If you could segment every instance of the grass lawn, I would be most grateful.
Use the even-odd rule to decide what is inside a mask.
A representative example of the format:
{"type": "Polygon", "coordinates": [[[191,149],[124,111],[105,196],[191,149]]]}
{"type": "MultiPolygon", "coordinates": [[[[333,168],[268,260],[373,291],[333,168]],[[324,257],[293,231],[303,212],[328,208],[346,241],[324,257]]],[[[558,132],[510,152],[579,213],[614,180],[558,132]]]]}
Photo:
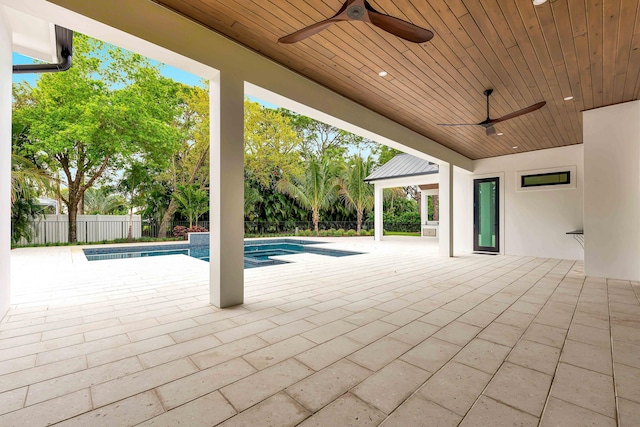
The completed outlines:
{"type": "Polygon", "coordinates": [[[398,232],[384,231],[384,235],[393,236],[413,236],[420,237],[420,232],[398,232]]]}

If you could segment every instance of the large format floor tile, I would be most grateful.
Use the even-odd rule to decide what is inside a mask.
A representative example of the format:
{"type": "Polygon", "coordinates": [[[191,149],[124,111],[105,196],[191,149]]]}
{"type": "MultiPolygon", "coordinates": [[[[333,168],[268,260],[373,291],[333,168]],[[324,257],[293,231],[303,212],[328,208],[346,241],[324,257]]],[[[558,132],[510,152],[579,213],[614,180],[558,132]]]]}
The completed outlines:
{"type": "Polygon", "coordinates": [[[245,303],[222,311],[208,304],[208,263],[181,255],[96,262],[85,261],[78,247],[20,249],[12,251],[12,308],[0,323],[0,426],[34,425],[257,426],[497,426],[510,425],[533,426],[637,426],[640,414],[640,312],[639,283],[584,277],[582,262],[524,257],[464,255],[449,259],[437,257],[437,246],[430,239],[406,238],[376,242],[369,238],[323,239],[326,247],[364,252],[352,257],[290,256],[291,264],[245,270],[245,303]]]}

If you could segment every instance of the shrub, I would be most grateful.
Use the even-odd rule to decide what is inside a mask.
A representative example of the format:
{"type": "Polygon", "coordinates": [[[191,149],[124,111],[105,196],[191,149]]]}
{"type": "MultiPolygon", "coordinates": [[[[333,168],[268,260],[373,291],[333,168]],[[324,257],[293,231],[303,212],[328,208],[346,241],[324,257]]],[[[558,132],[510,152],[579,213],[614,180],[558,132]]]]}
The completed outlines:
{"type": "Polygon", "coordinates": [[[327,232],[327,235],[330,236],[335,236],[336,234],[336,230],[334,228],[330,228],[327,232]]]}
{"type": "Polygon", "coordinates": [[[311,236],[312,234],[312,230],[308,229],[306,229],[303,231],[303,235],[306,236],[311,236]]]}
{"type": "Polygon", "coordinates": [[[356,236],[357,234],[356,230],[350,229],[346,232],[346,235],[352,237],[352,236],[356,236]]]}
{"type": "Polygon", "coordinates": [[[344,235],[345,234],[345,230],[341,228],[341,229],[336,230],[335,235],[335,236],[340,237],[344,235]]]}
{"type": "Polygon", "coordinates": [[[172,231],[172,235],[175,237],[181,237],[186,240],[187,239],[187,235],[192,232],[207,232],[209,231],[205,228],[200,226],[193,226],[188,228],[183,226],[175,226],[172,231]]]}
{"type": "Polygon", "coordinates": [[[327,237],[328,235],[328,231],[326,230],[320,230],[319,232],[319,236],[322,237],[327,237]]]}
{"type": "Polygon", "coordinates": [[[172,235],[175,237],[181,237],[186,239],[186,233],[187,227],[181,226],[175,226],[172,230],[172,235]]]}

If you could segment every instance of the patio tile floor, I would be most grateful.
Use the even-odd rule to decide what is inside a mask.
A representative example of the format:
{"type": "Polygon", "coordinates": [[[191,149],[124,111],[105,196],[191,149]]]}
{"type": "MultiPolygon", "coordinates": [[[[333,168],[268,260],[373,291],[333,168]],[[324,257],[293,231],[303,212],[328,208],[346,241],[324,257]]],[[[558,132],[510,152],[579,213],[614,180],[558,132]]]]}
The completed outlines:
{"type": "Polygon", "coordinates": [[[21,249],[12,251],[12,307],[0,324],[0,426],[46,425],[245,426],[419,426],[564,425],[636,426],[640,424],[640,283],[584,277],[582,262],[525,257],[465,255],[449,259],[437,257],[437,247],[423,239],[403,239],[375,242],[370,238],[336,239],[327,246],[367,253],[345,258],[301,257],[293,263],[245,271],[245,305],[221,311],[208,304],[208,263],[181,255],[139,259],[87,262],[75,247],[21,249]]]}

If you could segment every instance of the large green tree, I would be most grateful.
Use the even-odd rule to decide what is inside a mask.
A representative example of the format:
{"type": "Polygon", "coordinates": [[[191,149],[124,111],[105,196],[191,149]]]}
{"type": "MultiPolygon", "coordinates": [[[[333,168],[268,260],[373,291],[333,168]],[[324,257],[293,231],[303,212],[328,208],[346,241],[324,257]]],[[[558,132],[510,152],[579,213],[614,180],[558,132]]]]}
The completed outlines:
{"type": "Polygon", "coordinates": [[[302,174],[302,167],[300,153],[300,140],[289,118],[280,111],[264,107],[255,102],[245,100],[244,107],[245,118],[244,123],[244,165],[246,178],[258,184],[263,188],[267,189],[271,188],[280,180],[290,180],[302,174]]]}
{"type": "Polygon", "coordinates": [[[325,123],[290,111],[285,109],[279,109],[278,112],[289,119],[290,123],[295,129],[300,139],[300,151],[305,159],[315,158],[331,158],[338,161],[348,154],[350,150],[358,150],[366,149],[375,151],[378,146],[375,142],[325,123]]]}
{"type": "Polygon", "coordinates": [[[157,207],[157,209],[150,209],[159,217],[160,225],[158,231],[158,237],[166,237],[171,222],[175,213],[178,209],[177,200],[171,195],[177,192],[180,185],[188,185],[195,184],[200,187],[207,187],[209,180],[209,152],[210,142],[209,93],[206,87],[192,86],[194,87],[182,87],[179,93],[179,98],[181,102],[182,113],[176,124],[181,130],[182,139],[174,151],[166,156],[170,158],[169,167],[157,174],[154,181],[156,184],[145,193],[148,195],[146,204],[150,207],[157,207]]]}
{"type": "Polygon", "coordinates": [[[374,189],[372,185],[364,181],[373,169],[374,163],[370,157],[364,159],[359,155],[355,155],[350,160],[347,166],[342,180],[340,194],[346,206],[351,209],[356,211],[357,227],[357,235],[360,235],[363,218],[365,210],[369,210],[373,209],[374,201],[374,189]]]}
{"type": "Polygon", "coordinates": [[[74,64],[68,71],[41,75],[33,88],[24,84],[16,87],[17,98],[25,101],[14,111],[23,147],[52,171],[59,171],[69,193],[61,199],[67,206],[69,217],[69,242],[76,242],[76,223],[79,206],[85,192],[100,179],[116,172],[134,156],[161,163],[179,139],[179,132],[173,124],[179,113],[177,93],[180,85],[161,76],[158,67],[153,66],[144,57],[97,41],[76,33],[74,37],[74,64]]]}
{"type": "Polygon", "coordinates": [[[385,145],[380,145],[378,152],[378,165],[381,166],[385,164],[397,155],[402,153],[402,151],[389,147],[385,145]]]}

